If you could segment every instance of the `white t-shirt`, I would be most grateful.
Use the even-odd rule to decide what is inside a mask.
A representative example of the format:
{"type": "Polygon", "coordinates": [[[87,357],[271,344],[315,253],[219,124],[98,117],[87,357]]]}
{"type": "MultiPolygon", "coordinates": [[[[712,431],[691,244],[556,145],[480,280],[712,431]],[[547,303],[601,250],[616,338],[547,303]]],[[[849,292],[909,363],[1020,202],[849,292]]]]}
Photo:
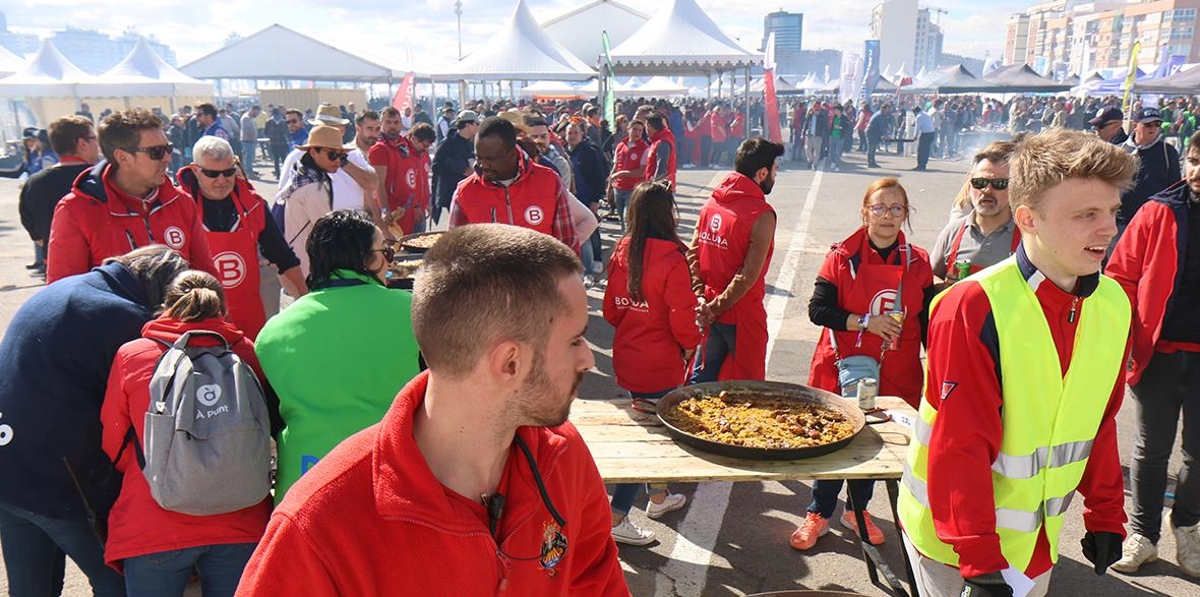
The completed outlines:
{"type": "MultiPolygon", "coordinates": [[[[365,191],[344,169],[340,169],[330,176],[333,190],[333,209],[362,209],[367,196],[365,191]]],[[[286,188],[294,174],[294,167],[306,151],[299,149],[293,149],[286,158],[282,168],[279,188],[286,188]]],[[[356,149],[348,153],[348,160],[363,169],[374,172],[373,168],[360,149],[356,149]]]]}

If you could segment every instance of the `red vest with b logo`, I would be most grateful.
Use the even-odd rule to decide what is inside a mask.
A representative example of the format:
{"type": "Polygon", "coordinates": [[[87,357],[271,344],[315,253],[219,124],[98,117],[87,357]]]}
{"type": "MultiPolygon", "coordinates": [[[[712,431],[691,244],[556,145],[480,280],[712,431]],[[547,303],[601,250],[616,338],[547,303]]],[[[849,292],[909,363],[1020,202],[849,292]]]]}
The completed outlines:
{"type": "Polygon", "coordinates": [[[487,181],[478,173],[473,174],[458,185],[455,202],[468,223],[504,223],[532,229],[553,236],[553,223],[561,182],[557,174],[551,169],[531,162],[526,154],[521,153],[518,178],[511,185],[503,187],[487,181]]]}

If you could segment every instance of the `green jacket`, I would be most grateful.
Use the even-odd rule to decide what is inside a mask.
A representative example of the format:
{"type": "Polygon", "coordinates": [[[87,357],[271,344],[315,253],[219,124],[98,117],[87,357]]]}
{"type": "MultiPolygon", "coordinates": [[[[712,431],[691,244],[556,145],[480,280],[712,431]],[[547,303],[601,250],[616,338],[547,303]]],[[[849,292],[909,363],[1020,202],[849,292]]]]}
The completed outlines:
{"type": "Polygon", "coordinates": [[[347,270],[335,270],[331,286],[312,291],[266,322],[254,347],[266,375],[280,399],[280,413],[286,425],[278,441],[278,467],[275,500],[278,504],[293,483],[345,438],[380,421],[399,391],[419,372],[418,347],[411,325],[411,293],[388,289],[375,280],[347,270]]]}

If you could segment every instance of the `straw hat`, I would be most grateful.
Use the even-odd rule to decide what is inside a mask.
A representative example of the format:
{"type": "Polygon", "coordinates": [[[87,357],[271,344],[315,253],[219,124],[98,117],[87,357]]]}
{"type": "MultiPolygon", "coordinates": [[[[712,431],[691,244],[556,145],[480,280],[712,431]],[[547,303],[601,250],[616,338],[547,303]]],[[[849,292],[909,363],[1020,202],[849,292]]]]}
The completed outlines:
{"type": "Polygon", "coordinates": [[[342,131],[337,128],[332,126],[319,125],[314,127],[309,131],[307,140],[305,144],[296,146],[297,148],[307,150],[311,148],[320,148],[342,150],[351,150],[356,147],[353,145],[344,145],[342,139],[342,131]]]}
{"type": "Polygon", "coordinates": [[[512,110],[503,111],[498,114],[499,118],[506,120],[513,124],[519,133],[526,133],[528,132],[523,115],[513,108],[512,110]]]}
{"type": "Polygon", "coordinates": [[[339,108],[328,103],[323,103],[315,110],[315,117],[307,121],[309,125],[320,125],[343,126],[350,124],[350,120],[341,117],[341,112],[339,108]]]}

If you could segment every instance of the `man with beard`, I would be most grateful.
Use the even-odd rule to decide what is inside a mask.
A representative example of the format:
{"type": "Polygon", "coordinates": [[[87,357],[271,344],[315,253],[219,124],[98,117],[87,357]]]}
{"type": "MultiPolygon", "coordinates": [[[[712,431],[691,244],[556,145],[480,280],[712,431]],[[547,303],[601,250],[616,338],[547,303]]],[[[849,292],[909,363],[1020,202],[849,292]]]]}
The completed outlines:
{"type": "Polygon", "coordinates": [[[702,207],[688,254],[694,290],[701,301],[700,322],[708,331],[703,360],[698,358],[691,382],[696,383],[732,379],[765,380],[767,333],[767,318],[764,304],[766,275],[771,260],[776,222],[775,212],[765,199],[774,186],[778,169],[778,158],[786,153],[784,146],[759,137],[743,141],[735,157],[735,172],[731,173],[716,187],[707,203],[702,207]]]}
{"type": "Polygon", "coordinates": [[[942,289],[968,275],[1000,262],[1014,253],[1020,242],[1020,232],[1014,223],[1008,199],[1009,168],[1008,159],[1016,145],[1010,142],[997,142],[990,145],[975,156],[975,164],[967,179],[972,210],[968,215],[951,220],[941,232],[930,256],[934,275],[945,282],[942,289]]]}
{"type": "Polygon", "coordinates": [[[580,250],[580,242],[572,219],[571,206],[572,198],[560,178],[550,169],[536,164],[517,146],[515,126],[507,120],[491,116],[480,125],[475,141],[476,171],[456,188],[450,212],[450,228],[476,223],[504,223],[529,228],[556,237],[578,254],[580,250]]]}
{"type": "MultiPolygon", "coordinates": [[[[387,237],[408,235],[415,232],[418,221],[423,225],[429,197],[427,171],[423,166],[422,155],[425,151],[407,136],[402,134],[403,120],[399,111],[393,107],[386,107],[382,113],[382,134],[370,149],[369,159],[379,178],[377,193],[381,214],[378,220],[380,228],[387,237]]],[[[421,146],[427,149],[428,144],[421,142],[421,146]]]]}
{"type": "Polygon", "coordinates": [[[544,117],[535,115],[525,116],[524,121],[527,132],[525,136],[535,142],[539,151],[538,162],[554,169],[559,175],[567,189],[573,189],[573,175],[569,159],[552,142],[549,126],[544,117]]]}
{"type": "Polygon", "coordinates": [[[294,486],[276,510],[261,544],[245,570],[238,594],[364,595],[369,594],[480,594],[625,596],[629,594],[609,527],[609,504],[602,480],[576,428],[566,419],[578,386],[595,361],[584,337],[589,315],[580,262],[568,248],[542,234],[506,225],[484,224],[449,230],[427,254],[413,293],[412,326],[428,367],[402,390],[381,422],[345,440],[294,486]]]}

